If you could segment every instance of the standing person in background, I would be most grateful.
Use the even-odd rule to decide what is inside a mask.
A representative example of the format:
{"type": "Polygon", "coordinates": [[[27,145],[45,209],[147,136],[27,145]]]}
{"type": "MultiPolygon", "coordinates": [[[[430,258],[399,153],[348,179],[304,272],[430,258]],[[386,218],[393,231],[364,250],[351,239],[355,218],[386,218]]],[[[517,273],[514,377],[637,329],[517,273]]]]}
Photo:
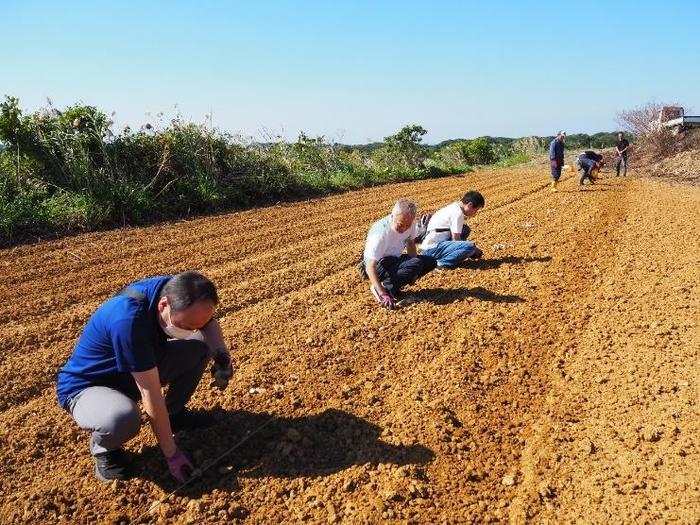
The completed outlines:
{"type": "Polygon", "coordinates": [[[90,450],[96,465],[96,476],[102,481],[131,478],[132,471],[122,446],[139,432],[142,418],[137,403],[140,399],[171,474],[182,484],[190,477],[193,467],[188,457],[177,445],[173,434],[181,429],[203,427],[213,422],[213,416],[205,412],[196,413],[188,410],[186,405],[196,388],[210,360],[215,361],[212,371],[217,386],[224,389],[233,372],[221,329],[213,315],[219,300],[214,284],[201,274],[194,272],[186,272],[171,276],[159,276],[134,282],[103,303],[89,319],[67,363],[58,373],[57,390],[59,403],[74,419],[81,428],[91,431],[90,450]],[[162,387],[168,385],[167,395],[163,396],[162,387]]]}
{"type": "Polygon", "coordinates": [[[476,191],[468,191],[461,200],[445,206],[432,215],[427,226],[427,232],[421,244],[421,254],[437,259],[437,268],[442,269],[453,269],[468,258],[477,259],[481,258],[483,252],[477,247],[475,243],[467,240],[471,230],[464,221],[466,217],[472,217],[485,206],[485,201],[482,195],[476,191]]]}
{"type": "Polygon", "coordinates": [[[616,164],[616,176],[620,176],[620,171],[621,165],[624,169],[623,176],[627,176],[628,162],[628,156],[630,145],[628,140],[624,136],[624,132],[618,132],[618,139],[616,143],[616,151],[617,155],[616,164]]]}
{"type": "Polygon", "coordinates": [[[370,229],[367,238],[362,262],[360,264],[360,274],[370,280],[370,291],[380,305],[388,309],[396,309],[396,304],[402,297],[402,288],[413,283],[436,267],[436,259],[418,254],[415,242],[416,232],[415,218],[417,210],[415,202],[407,199],[400,199],[394,205],[391,214],[375,222],[370,229]]]}
{"type": "Polygon", "coordinates": [[[549,146],[549,158],[552,176],[551,191],[556,192],[558,183],[561,176],[562,168],[564,161],[564,145],[566,137],[566,133],[564,131],[560,131],[552,141],[549,146]]]}

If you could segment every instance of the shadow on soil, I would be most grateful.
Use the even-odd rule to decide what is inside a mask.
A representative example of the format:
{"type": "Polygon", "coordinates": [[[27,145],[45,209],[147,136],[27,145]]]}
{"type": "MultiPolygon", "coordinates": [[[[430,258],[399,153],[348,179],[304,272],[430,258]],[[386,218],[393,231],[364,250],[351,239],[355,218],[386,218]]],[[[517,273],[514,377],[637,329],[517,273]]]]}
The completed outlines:
{"type": "MultiPolygon", "coordinates": [[[[202,470],[201,476],[177,492],[190,497],[198,497],[215,489],[230,491],[238,488],[237,477],[256,478],[274,477],[283,478],[312,477],[328,476],[355,465],[387,463],[398,465],[420,465],[430,462],[434,457],[433,451],[421,445],[398,446],[389,444],[380,439],[382,428],[344,411],[330,409],[318,414],[294,418],[279,417],[266,413],[214,410],[216,424],[207,428],[180,432],[177,436],[179,445],[194,459],[194,464],[202,470]]],[[[177,488],[176,482],[170,478],[158,448],[150,447],[139,456],[140,477],[152,480],[168,492],[177,488]]]]}
{"type": "Polygon", "coordinates": [[[474,288],[433,288],[420,290],[412,293],[420,301],[430,302],[434,304],[443,305],[471,298],[498,303],[521,303],[526,300],[516,295],[505,295],[496,293],[482,287],[476,287],[474,288]]]}
{"type": "Polygon", "coordinates": [[[585,184],[583,191],[577,188],[573,189],[560,189],[559,192],[562,193],[577,193],[575,194],[590,192],[603,192],[608,191],[619,192],[624,191],[620,188],[615,186],[610,183],[597,181],[596,183],[592,184],[585,184]]]}
{"type": "Polygon", "coordinates": [[[498,268],[505,264],[514,265],[526,263],[537,263],[548,262],[552,260],[552,256],[535,257],[503,256],[505,257],[474,260],[467,260],[458,267],[463,268],[482,270],[489,270],[498,268]]]}
{"type": "Polygon", "coordinates": [[[596,192],[606,192],[610,191],[615,192],[620,192],[624,190],[613,188],[605,188],[593,186],[585,186],[584,190],[574,189],[576,190],[559,190],[560,194],[561,193],[582,194],[596,192]]]}

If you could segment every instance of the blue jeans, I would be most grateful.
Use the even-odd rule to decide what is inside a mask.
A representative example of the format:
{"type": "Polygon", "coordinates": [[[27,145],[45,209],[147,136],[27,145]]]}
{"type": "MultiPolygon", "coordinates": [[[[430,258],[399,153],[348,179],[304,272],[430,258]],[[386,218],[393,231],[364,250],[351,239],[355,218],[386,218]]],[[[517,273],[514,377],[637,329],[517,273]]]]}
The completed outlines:
{"type": "Polygon", "coordinates": [[[475,243],[468,241],[454,241],[446,240],[438,243],[435,247],[422,250],[422,254],[437,259],[437,267],[446,268],[453,268],[473,254],[476,247],[475,243]]]}

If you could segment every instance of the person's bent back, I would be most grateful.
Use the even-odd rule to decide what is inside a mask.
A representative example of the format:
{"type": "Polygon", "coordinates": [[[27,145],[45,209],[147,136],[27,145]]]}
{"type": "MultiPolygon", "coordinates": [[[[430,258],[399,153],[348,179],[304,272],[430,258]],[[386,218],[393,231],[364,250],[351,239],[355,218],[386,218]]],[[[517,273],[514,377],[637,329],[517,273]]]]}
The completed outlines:
{"type": "Polygon", "coordinates": [[[217,386],[224,388],[232,374],[231,362],[221,330],[213,315],[219,300],[215,286],[205,277],[195,272],[185,272],[174,276],[159,276],[132,283],[102,304],[88,321],[68,361],[58,374],[57,389],[59,403],[74,419],[81,428],[91,431],[90,449],[96,464],[96,475],[100,480],[126,479],[132,476],[131,468],[121,446],[140,432],[141,417],[137,402],[141,401],[171,474],[179,481],[185,481],[193,467],[189,459],[177,446],[172,434],[179,429],[209,424],[212,416],[187,411],[186,406],[212,357],[217,386]],[[167,385],[167,395],[163,397],[161,388],[167,385]]]}
{"type": "Polygon", "coordinates": [[[586,150],[578,155],[577,160],[581,172],[579,180],[579,189],[583,189],[584,182],[587,178],[592,185],[595,179],[595,175],[600,169],[603,163],[603,156],[591,150],[586,150]]]}

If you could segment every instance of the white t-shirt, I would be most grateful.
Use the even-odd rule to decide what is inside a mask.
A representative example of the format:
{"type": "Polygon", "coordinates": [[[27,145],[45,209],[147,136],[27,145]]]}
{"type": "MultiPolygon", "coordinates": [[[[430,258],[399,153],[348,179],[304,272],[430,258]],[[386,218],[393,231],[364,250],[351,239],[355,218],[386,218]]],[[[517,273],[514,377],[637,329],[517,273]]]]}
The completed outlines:
{"type": "Polygon", "coordinates": [[[452,239],[452,233],[461,234],[464,223],[464,215],[458,202],[455,202],[442,208],[433,214],[427,226],[427,233],[421,245],[421,249],[427,249],[434,248],[439,242],[452,239]],[[444,230],[450,229],[448,231],[436,232],[437,229],[444,230]]]}
{"type": "Polygon", "coordinates": [[[403,252],[408,243],[416,237],[416,225],[414,220],[412,226],[405,232],[400,234],[390,227],[390,215],[375,222],[370,229],[366,241],[364,253],[364,258],[365,262],[369,260],[378,260],[384,257],[389,256],[399,257],[403,252]]]}

